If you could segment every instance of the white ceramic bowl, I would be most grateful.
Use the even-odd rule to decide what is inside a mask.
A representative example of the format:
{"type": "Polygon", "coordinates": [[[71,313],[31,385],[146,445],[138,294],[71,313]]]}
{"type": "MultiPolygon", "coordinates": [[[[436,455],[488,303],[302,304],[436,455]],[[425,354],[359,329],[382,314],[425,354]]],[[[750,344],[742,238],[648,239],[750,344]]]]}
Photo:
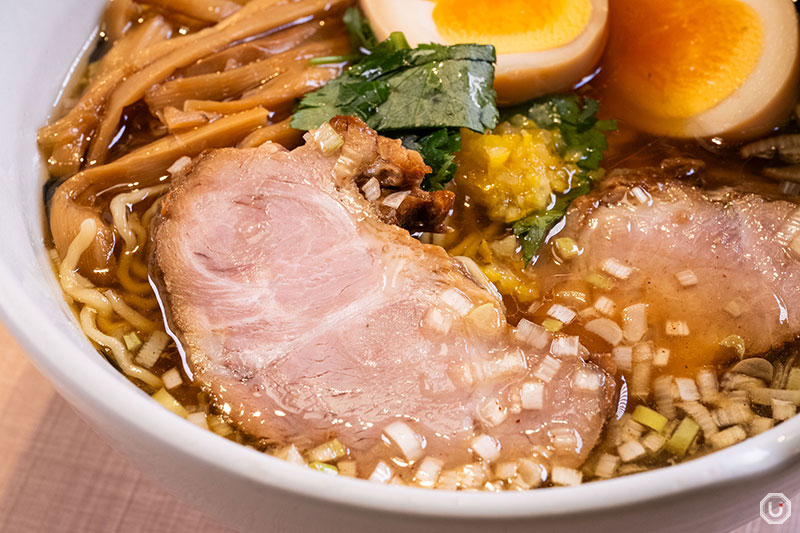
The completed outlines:
{"type": "Polygon", "coordinates": [[[357,480],[335,478],[290,465],[201,430],[166,411],[120,375],[90,345],[80,332],[62,299],[44,251],[42,201],[43,166],[35,144],[35,130],[44,123],[75,57],[79,55],[94,27],[104,0],[30,0],[5,3],[0,21],[0,60],[2,117],[0,131],[0,315],[38,367],[84,418],[139,468],[162,482],[165,487],[224,523],[246,530],[289,531],[518,531],[582,531],[620,527],[656,531],[681,528],[724,531],[757,517],[760,499],[768,492],[796,493],[800,487],[800,417],[781,424],[778,428],[721,452],[674,467],[573,488],[557,488],[518,493],[443,492],[384,486],[357,480]]]}

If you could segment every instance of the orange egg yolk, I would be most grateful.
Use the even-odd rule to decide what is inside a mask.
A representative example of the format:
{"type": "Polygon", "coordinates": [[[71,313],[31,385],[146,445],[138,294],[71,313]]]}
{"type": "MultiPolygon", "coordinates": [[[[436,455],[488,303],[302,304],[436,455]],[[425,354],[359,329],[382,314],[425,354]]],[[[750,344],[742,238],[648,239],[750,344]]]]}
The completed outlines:
{"type": "Polygon", "coordinates": [[[737,0],[610,0],[610,38],[603,65],[613,97],[655,117],[682,119],[707,111],[734,93],[755,69],[762,51],[764,35],[761,19],[751,6],[737,0]]]}
{"type": "Polygon", "coordinates": [[[555,48],[568,43],[577,37],[588,23],[592,10],[590,0],[448,0],[437,0],[433,12],[433,19],[440,34],[449,43],[482,43],[493,44],[499,54],[537,51],[555,48]]]}

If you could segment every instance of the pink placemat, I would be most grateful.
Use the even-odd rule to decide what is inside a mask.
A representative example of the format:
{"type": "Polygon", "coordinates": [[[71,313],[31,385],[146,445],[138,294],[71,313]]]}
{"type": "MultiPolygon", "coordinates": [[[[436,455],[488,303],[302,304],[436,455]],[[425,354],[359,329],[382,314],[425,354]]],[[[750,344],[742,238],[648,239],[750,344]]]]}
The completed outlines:
{"type": "MultiPolygon", "coordinates": [[[[170,495],[134,468],[90,429],[60,397],[46,380],[33,367],[5,329],[0,324],[0,532],[79,532],[83,533],[138,532],[226,532],[231,531],[170,495]]],[[[800,531],[800,516],[794,517],[782,526],[769,526],[759,518],[756,502],[753,521],[734,533],[800,531]]],[[[800,509],[800,497],[794,497],[795,508],[800,509]]]]}

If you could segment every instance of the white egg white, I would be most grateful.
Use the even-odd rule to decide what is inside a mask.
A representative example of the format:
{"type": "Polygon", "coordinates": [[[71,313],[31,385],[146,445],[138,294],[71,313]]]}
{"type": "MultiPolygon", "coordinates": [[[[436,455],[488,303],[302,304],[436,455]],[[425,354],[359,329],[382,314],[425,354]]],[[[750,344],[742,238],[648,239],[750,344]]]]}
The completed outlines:
{"type": "MultiPolygon", "coordinates": [[[[592,0],[592,11],[587,25],[577,37],[565,45],[548,50],[498,55],[495,78],[495,85],[500,105],[519,103],[541,95],[569,90],[595,69],[605,45],[608,14],[608,0],[592,0]]],[[[360,4],[379,40],[383,40],[393,31],[402,31],[411,46],[427,43],[456,44],[447,42],[437,29],[432,16],[435,3],[429,0],[361,0],[360,4]]]]}
{"type": "Polygon", "coordinates": [[[640,130],[659,135],[688,138],[717,136],[732,140],[741,140],[758,137],[772,130],[787,118],[797,101],[800,75],[798,60],[799,35],[797,13],[791,0],[740,0],[754,9],[761,19],[764,30],[764,41],[761,55],[753,71],[743,84],[729,96],[710,109],[687,118],[673,119],[652,116],[636,107],[620,102],[611,110],[614,114],[640,130]]]}

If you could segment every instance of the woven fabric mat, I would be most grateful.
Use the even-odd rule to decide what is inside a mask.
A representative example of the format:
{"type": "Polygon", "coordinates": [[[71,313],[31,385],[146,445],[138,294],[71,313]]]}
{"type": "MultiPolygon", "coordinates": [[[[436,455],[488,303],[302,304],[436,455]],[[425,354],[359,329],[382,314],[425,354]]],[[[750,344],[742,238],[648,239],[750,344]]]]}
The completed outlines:
{"type": "MultiPolygon", "coordinates": [[[[87,426],[28,361],[23,351],[0,323],[0,532],[25,533],[29,532],[70,533],[152,532],[195,533],[230,531],[170,495],[135,469],[87,426]]],[[[753,521],[734,533],[800,531],[800,516],[793,517],[784,526],[768,526],[759,519],[756,501],[753,521]]],[[[795,497],[795,508],[800,509],[800,498],[795,497]]]]}

